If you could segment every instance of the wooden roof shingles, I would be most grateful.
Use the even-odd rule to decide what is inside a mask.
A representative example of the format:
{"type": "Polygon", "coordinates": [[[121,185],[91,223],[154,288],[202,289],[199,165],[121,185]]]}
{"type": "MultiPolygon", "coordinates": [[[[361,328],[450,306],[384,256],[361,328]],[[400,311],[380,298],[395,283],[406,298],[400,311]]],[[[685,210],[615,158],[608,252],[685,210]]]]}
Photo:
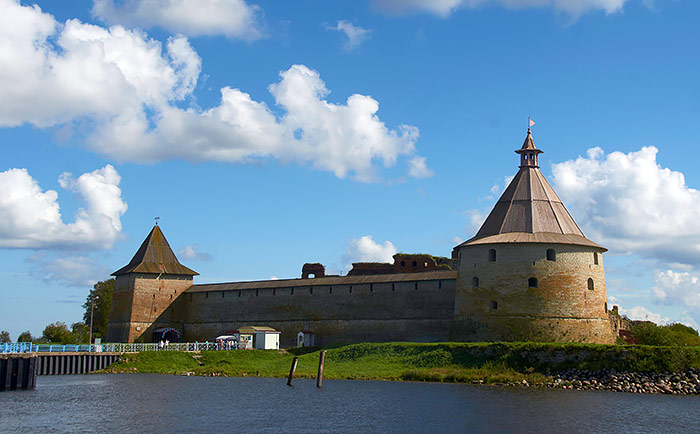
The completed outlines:
{"type": "Polygon", "coordinates": [[[179,263],[158,225],[155,225],[127,266],[125,266],[111,274],[115,276],[131,273],[164,274],[187,275],[191,276],[198,275],[198,273],[179,263]]]}
{"type": "MultiPolygon", "coordinates": [[[[475,236],[459,245],[461,246],[498,243],[547,243],[580,245],[608,250],[586,238],[554,190],[536,165],[523,165],[519,170],[500,198],[475,236]]],[[[543,152],[536,148],[529,132],[522,148],[517,153],[529,152],[538,154],[543,152]]]]}

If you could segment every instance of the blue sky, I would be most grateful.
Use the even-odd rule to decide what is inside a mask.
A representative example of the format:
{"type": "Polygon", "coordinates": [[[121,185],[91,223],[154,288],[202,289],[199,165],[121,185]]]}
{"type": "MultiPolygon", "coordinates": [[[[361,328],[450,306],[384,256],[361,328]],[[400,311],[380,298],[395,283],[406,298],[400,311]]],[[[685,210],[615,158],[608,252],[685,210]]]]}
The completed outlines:
{"type": "Polygon", "coordinates": [[[587,236],[610,249],[605,258],[609,299],[632,318],[697,325],[700,320],[700,180],[697,168],[700,56],[697,49],[699,4],[688,0],[514,0],[220,1],[155,0],[39,2],[0,0],[0,214],[1,295],[4,306],[0,329],[37,334],[51,321],[76,322],[91,285],[127,263],[159,215],[161,228],[183,263],[199,272],[199,283],[297,277],[304,262],[323,262],[331,273],[345,273],[353,260],[386,260],[396,251],[449,256],[451,248],[474,233],[519,165],[515,151],[525,138],[527,117],[534,117],[534,141],[545,153],[540,158],[541,168],[587,236]]]}

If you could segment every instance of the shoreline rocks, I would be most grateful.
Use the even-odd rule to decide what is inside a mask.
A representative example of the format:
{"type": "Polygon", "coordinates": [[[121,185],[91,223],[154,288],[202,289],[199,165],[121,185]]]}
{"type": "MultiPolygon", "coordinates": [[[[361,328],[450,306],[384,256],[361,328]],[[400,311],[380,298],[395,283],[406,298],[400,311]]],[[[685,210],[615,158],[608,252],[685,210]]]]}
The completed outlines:
{"type": "MultiPolygon", "coordinates": [[[[596,371],[569,369],[553,375],[551,382],[544,387],[583,390],[600,390],[633,393],[660,394],[687,395],[700,395],[700,369],[695,368],[683,372],[669,373],[643,373],[619,372],[613,369],[596,371]]],[[[526,386],[524,381],[522,386],[526,386]]]]}

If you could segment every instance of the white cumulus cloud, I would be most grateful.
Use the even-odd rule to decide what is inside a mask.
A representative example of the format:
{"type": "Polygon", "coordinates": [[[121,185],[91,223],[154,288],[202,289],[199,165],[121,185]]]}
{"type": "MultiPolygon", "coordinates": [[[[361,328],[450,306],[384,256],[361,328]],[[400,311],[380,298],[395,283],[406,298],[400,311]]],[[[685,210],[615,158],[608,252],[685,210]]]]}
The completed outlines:
{"type": "Polygon", "coordinates": [[[342,33],[347,37],[347,41],[345,42],[344,47],[347,51],[351,51],[359,47],[360,45],[371,37],[371,32],[368,30],[359,26],[356,26],[349,22],[344,20],[339,20],[336,26],[328,26],[327,30],[334,30],[342,33]]]}
{"type": "Polygon", "coordinates": [[[346,252],[343,257],[346,269],[351,268],[353,262],[374,262],[393,263],[393,255],[397,253],[396,247],[389,240],[382,243],[376,243],[371,235],[366,235],[359,238],[355,238],[347,242],[346,252]]]}
{"type": "Polygon", "coordinates": [[[408,160],[408,172],[409,176],[417,178],[423,178],[432,177],[434,173],[427,166],[425,157],[417,156],[408,160]]]}
{"type": "Polygon", "coordinates": [[[113,0],[95,0],[93,5],[92,14],[108,24],[143,28],[160,27],[173,33],[191,36],[207,36],[220,35],[247,40],[259,39],[262,35],[260,21],[261,9],[257,6],[248,4],[243,0],[125,0],[116,4],[113,0]]]}
{"type": "Polygon", "coordinates": [[[660,325],[666,325],[671,323],[670,318],[660,315],[662,314],[655,313],[646,308],[642,306],[637,306],[627,309],[620,307],[619,310],[620,314],[623,315],[632,320],[646,321],[650,321],[660,325]]]}
{"type": "Polygon", "coordinates": [[[650,146],[631,153],[613,152],[606,155],[601,148],[588,149],[587,156],[552,165],[554,187],[588,237],[607,247],[614,253],[633,254],[667,263],[700,265],[700,191],[686,186],[684,174],[661,166],[656,162],[657,148],[650,146]]]}
{"type": "MultiPolygon", "coordinates": [[[[548,7],[558,12],[563,12],[575,17],[585,12],[601,10],[608,14],[622,11],[623,7],[630,0],[373,0],[373,5],[379,10],[395,14],[415,12],[427,12],[443,17],[448,16],[458,9],[463,8],[473,8],[493,6],[505,7],[509,9],[538,8],[548,7]]],[[[650,1],[645,1],[645,5],[650,5],[650,1]]]]}
{"type": "Polygon", "coordinates": [[[693,272],[677,272],[669,269],[663,271],[657,272],[655,278],[655,284],[652,290],[655,299],[665,304],[679,304],[694,311],[700,319],[700,276],[693,272]]]}
{"type": "Polygon", "coordinates": [[[31,256],[26,260],[34,265],[31,274],[41,278],[42,281],[49,282],[58,282],[70,287],[91,287],[99,280],[108,279],[111,272],[109,269],[99,263],[95,258],[87,256],[69,256],[55,257],[55,255],[48,255],[43,253],[31,256]]]}
{"type": "Polygon", "coordinates": [[[282,114],[275,115],[265,103],[256,101],[247,92],[231,87],[221,88],[221,102],[210,109],[180,108],[192,99],[201,69],[201,59],[183,36],[169,39],[165,47],[142,32],[117,26],[108,29],[71,20],[62,25],[35,6],[23,6],[14,0],[0,0],[0,111],[0,126],[16,126],[29,123],[39,127],[79,123],[88,148],[121,161],[152,162],[178,158],[193,161],[210,160],[241,164],[264,157],[307,164],[318,170],[330,171],[340,178],[350,177],[365,182],[378,180],[378,168],[394,166],[399,157],[416,157],[417,127],[401,125],[396,130],[388,128],[378,117],[379,103],[368,95],[353,94],[342,104],[327,101],[329,91],[317,71],[303,65],[294,65],[280,73],[280,80],[268,87],[282,114]]]}
{"type": "Polygon", "coordinates": [[[63,189],[75,194],[84,205],[77,210],[73,223],[64,223],[58,201],[58,193],[53,190],[43,191],[36,180],[32,178],[26,169],[11,169],[0,173],[0,247],[19,248],[111,248],[113,244],[121,235],[121,217],[127,209],[127,205],[121,197],[121,191],[118,186],[121,178],[117,172],[110,164],[102,168],[75,178],[69,173],[62,174],[59,178],[59,183],[63,189]]]}
{"type": "Polygon", "coordinates": [[[188,245],[178,250],[178,259],[184,259],[204,261],[210,261],[213,257],[207,253],[199,251],[199,245],[194,244],[192,245],[188,245]]]}

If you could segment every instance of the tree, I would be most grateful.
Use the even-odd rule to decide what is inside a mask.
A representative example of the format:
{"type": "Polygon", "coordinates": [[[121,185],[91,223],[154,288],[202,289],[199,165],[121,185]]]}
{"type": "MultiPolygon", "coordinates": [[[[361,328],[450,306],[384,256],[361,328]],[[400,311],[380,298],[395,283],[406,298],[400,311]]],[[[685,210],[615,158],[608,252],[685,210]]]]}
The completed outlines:
{"type": "Polygon", "coordinates": [[[31,331],[25,331],[20,334],[17,339],[17,342],[32,342],[33,340],[33,338],[30,332],[31,331]]]}
{"type": "Polygon", "coordinates": [[[76,322],[71,325],[71,332],[73,336],[73,341],[78,344],[85,343],[89,343],[89,327],[85,323],[81,322],[76,322]]]}
{"type": "Polygon", "coordinates": [[[2,330],[4,331],[0,331],[0,343],[10,343],[11,341],[11,340],[9,332],[2,330]]]}
{"type": "Polygon", "coordinates": [[[74,337],[70,330],[68,330],[67,325],[63,322],[57,322],[47,325],[43,332],[42,338],[47,341],[45,342],[51,343],[70,344],[75,342],[74,337]]]}
{"type": "Polygon", "coordinates": [[[633,322],[631,328],[632,335],[636,341],[643,345],[666,346],[693,346],[700,345],[700,338],[697,331],[690,327],[678,323],[665,326],[660,326],[648,321],[642,322],[633,322]]]}
{"type": "Polygon", "coordinates": [[[94,300],[93,327],[93,339],[96,337],[104,338],[106,335],[114,288],[115,279],[113,278],[104,281],[98,281],[88,295],[84,305],[85,311],[83,318],[83,322],[89,329],[90,325],[92,304],[94,300]]]}

